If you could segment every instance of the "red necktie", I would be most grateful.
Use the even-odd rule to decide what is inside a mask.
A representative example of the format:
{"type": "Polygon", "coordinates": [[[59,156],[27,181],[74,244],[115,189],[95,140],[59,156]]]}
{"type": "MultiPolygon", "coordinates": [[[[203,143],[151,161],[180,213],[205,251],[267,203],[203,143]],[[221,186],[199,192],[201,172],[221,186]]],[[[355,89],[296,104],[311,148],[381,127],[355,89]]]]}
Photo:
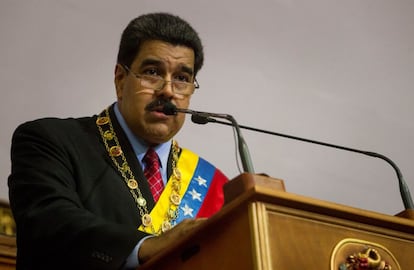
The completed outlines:
{"type": "Polygon", "coordinates": [[[143,161],[145,164],[144,174],[147,179],[152,193],[154,198],[155,202],[157,202],[163,190],[164,186],[164,185],[160,171],[159,159],[157,154],[154,150],[153,148],[149,148],[143,159],[143,161]]]}

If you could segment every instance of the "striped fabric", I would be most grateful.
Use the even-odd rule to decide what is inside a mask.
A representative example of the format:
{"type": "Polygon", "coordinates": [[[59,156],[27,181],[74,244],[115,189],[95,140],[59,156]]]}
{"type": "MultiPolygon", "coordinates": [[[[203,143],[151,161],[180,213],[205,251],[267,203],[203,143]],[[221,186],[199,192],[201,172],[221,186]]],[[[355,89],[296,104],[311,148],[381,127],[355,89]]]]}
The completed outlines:
{"type": "MultiPolygon", "coordinates": [[[[174,225],[180,222],[184,219],[190,218],[209,217],[221,209],[224,199],[222,187],[228,180],[226,176],[211,164],[194,153],[183,148],[177,165],[181,173],[181,195],[182,199],[178,211],[179,214],[174,225]]],[[[157,232],[165,218],[165,215],[169,206],[169,197],[171,193],[171,181],[168,181],[166,186],[154,208],[150,213],[155,229],[157,232]]],[[[144,231],[142,225],[139,229],[144,231]]]]}

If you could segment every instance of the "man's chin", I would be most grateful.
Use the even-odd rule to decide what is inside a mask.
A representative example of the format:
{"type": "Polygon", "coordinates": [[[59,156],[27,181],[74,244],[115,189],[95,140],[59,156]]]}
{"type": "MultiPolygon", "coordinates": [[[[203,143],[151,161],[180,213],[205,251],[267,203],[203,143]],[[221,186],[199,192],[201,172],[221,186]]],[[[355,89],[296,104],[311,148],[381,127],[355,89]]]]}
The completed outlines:
{"type": "Polygon", "coordinates": [[[159,130],[151,130],[151,132],[148,132],[144,139],[149,145],[156,145],[167,142],[168,141],[172,139],[173,137],[177,132],[170,132],[172,131],[168,129],[166,130],[160,129],[162,130],[157,129],[159,130]]]}

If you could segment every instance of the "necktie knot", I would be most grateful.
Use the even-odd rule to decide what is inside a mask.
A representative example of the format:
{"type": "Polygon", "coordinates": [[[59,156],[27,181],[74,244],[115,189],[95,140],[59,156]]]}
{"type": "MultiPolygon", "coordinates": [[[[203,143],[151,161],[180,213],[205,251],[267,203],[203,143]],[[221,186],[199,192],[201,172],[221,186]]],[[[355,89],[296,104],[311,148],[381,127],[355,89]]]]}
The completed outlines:
{"type": "Polygon", "coordinates": [[[145,163],[146,167],[151,166],[155,166],[159,167],[159,159],[158,155],[154,149],[153,148],[149,148],[146,153],[143,159],[144,163],[145,163]]]}
{"type": "Polygon", "coordinates": [[[160,167],[158,154],[156,152],[153,148],[149,148],[143,159],[143,161],[145,164],[144,174],[147,179],[152,193],[155,201],[158,201],[164,187],[164,185],[160,171],[160,167]]]}

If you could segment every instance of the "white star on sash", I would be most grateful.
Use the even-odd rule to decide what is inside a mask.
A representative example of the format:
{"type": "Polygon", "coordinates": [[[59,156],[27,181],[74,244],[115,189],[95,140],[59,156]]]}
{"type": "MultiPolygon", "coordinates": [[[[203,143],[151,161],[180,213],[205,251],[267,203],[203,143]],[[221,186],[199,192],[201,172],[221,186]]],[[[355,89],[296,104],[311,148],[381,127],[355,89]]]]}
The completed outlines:
{"type": "Polygon", "coordinates": [[[199,186],[203,186],[207,187],[207,180],[202,178],[203,177],[199,176],[196,178],[197,183],[198,181],[199,186]]]}
{"type": "Polygon", "coordinates": [[[184,215],[184,216],[188,216],[193,217],[193,209],[191,208],[186,204],[185,203],[184,207],[181,207],[182,211],[183,209],[184,215]]]}
{"type": "Polygon", "coordinates": [[[202,201],[201,196],[202,194],[197,192],[195,189],[191,189],[193,190],[188,193],[192,196],[193,201],[194,200],[197,200],[201,202],[202,201]]]}

